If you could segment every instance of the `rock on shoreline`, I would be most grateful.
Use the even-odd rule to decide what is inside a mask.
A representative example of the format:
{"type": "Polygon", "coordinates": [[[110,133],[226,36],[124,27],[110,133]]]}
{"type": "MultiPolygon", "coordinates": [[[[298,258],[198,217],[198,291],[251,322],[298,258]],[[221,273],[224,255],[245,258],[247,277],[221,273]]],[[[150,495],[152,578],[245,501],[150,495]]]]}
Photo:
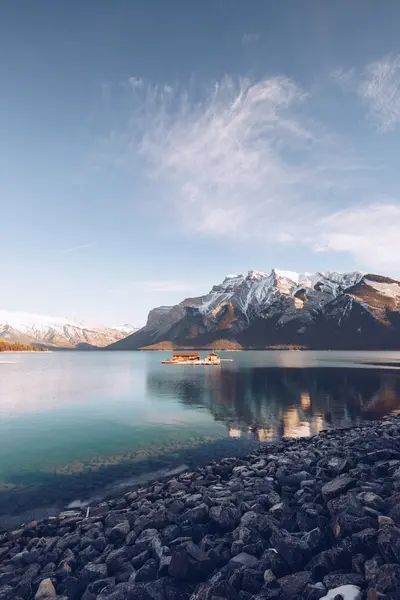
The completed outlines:
{"type": "Polygon", "coordinates": [[[259,449],[245,458],[228,458],[130,492],[82,511],[66,511],[58,516],[27,524],[16,531],[0,531],[0,600],[24,600],[54,598],[65,600],[253,600],[388,599],[400,598],[400,417],[391,417],[386,420],[348,429],[323,432],[313,438],[290,439],[259,449]]]}

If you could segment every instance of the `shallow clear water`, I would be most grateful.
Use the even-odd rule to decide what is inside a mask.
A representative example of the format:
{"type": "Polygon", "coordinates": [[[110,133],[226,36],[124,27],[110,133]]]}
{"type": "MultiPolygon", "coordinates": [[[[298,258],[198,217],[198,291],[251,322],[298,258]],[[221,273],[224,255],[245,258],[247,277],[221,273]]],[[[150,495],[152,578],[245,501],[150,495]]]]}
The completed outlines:
{"type": "Polygon", "coordinates": [[[328,426],[343,426],[364,419],[375,419],[400,409],[400,352],[228,352],[220,354],[235,361],[218,367],[199,367],[162,365],[160,361],[170,353],[104,352],[65,352],[0,355],[0,509],[7,512],[11,501],[14,510],[25,510],[27,505],[48,503],[59,506],[77,498],[86,498],[118,481],[154,470],[182,464],[193,464],[227,454],[243,452],[256,443],[272,441],[284,435],[294,436],[311,435],[328,426]]]}

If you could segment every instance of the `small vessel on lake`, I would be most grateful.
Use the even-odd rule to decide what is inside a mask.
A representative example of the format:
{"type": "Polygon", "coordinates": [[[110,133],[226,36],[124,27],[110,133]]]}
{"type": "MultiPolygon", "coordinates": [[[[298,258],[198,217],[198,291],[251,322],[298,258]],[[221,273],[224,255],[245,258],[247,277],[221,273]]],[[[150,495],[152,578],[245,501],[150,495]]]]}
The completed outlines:
{"type": "Polygon", "coordinates": [[[211,353],[207,354],[205,358],[201,358],[200,353],[196,352],[174,352],[171,359],[162,361],[162,364],[188,365],[192,365],[197,366],[197,365],[212,366],[219,366],[221,362],[219,355],[215,353],[211,353]]]}

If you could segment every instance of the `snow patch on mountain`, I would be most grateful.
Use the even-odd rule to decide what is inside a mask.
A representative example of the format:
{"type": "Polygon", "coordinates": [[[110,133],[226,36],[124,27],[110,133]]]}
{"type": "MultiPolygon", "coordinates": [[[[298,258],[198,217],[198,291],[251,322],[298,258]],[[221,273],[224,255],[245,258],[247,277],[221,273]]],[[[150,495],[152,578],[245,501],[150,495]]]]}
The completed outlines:
{"type": "Polygon", "coordinates": [[[125,324],[121,326],[115,326],[111,328],[127,335],[128,335],[136,331],[138,328],[133,326],[129,324],[125,324]]]}
{"type": "Polygon", "coordinates": [[[384,283],[365,278],[364,280],[367,285],[373,288],[381,294],[391,298],[400,298],[400,285],[397,283],[384,283]]]}
{"type": "Polygon", "coordinates": [[[53,317],[45,315],[39,315],[21,311],[8,311],[0,309],[0,337],[8,340],[66,347],[73,347],[79,344],[87,344],[97,346],[104,346],[119,340],[137,330],[129,324],[117,327],[91,326],[75,320],[62,317],[53,317]]]}
{"type": "Polygon", "coordinates": [[[51,327],[52,328],[61,328],[65,326],[69,326],[80,327],[80,325],[71,319],[56,317],[52,317],[44,315],[40,315],[19,311],[6,311],[0,309],[0,324],[6,324],[16,329],[23,331],[27,331],[33,329],[38,330],[51,327]]]}
{"type": "Polygon", "coordinates": [[[231,275],[213,287],[209,293],[198,297],[187,298],[175,306],[156,308],[150,311],[146,326],[123,342],[114,344],[114,349],[136,349],[167,341],[182,347],[202,347],[229,341],[243,348],[262,348],[294,346],[329,349],[354,349],[399,348],[400,282],[387,277],[355,271],[344,273],[333,271],[323,271],[315,273],[273,269],[269,274],[251,270],[247,274],[231,275]]]}
{"type": "MultiPolygon", "coordinates": [[[[304,301],[298,299],[299,292],[303,291],[311,296],[314,291],[326,293],[326,300],[334,298],[345,289],[357,283],[363,276],[362,272],[341,273],[325,271],[326,272],[312,273],[308,272],[300,273],[288,270],[272,269],[270,274],[259,271],[250,270],[246,275],[227,276],[222,283],[213,287],[209,294],[200,298],[184,304],[188,306],[196,307],[202,315],[207,316],[211,314],[217,306],[221,306],[232,303],[239,309],[248,322],[253,317],[259,314],[283,297],[297,297],[293,307],[298,308],[303,307],[304,301]]],[[[291,318],[289,313],[285,318],[291,318]]]]}
{"type": "Polygon", "coordinates": [[[267,278],[267,274],[263,272],[254,270],[249,270],[251,271],[248,271],[247,279],[252,280],[260,280],[265,278],[266,276],[267,278]]]}
{"type": "Polygon", "coordinates": [[[302,275],[298,273],[297,272],[284,270],[274,269],[275,274],[279,277],[288,279],[298,284],[300,279],[301,279],[302,275]]]}

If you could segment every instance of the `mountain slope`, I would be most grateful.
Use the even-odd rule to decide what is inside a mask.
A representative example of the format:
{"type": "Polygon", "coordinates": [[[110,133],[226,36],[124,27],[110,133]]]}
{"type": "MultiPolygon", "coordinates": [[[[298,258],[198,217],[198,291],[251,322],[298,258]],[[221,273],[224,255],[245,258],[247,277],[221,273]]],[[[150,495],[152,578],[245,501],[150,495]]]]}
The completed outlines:
{"type": "Polygon", "coordinates": [[[90,327],[81,323],[76,323],[67,319],[50,317],[20,312],[12,312],[0,310],[0,338],[13,342],[28,344],[34,344],[51,347],[73,348],[78,346],[82,348],[93,346],[103,347],[122,339],[136,330],[132,327],[127,325],[113,328],[105,327],[90,327]]]}
{"type": "Polygon", "coordinates": [[[137,349],[168,342],[180,347],[223,347],[227,340],[242,348],[263,348],[282,345],[292,345],[321,349],[400,348],[400,282],[374,274],[325,272],[313,274],[274,270],[269,274],[251,270],[246,276],[236,275],[226,277],[222,283],[213,287],[209,294],[196,298],[189,298],[173,307],[163,306],[150,311],[146,326],[128,337],[111,345],[111,349],[137,349]]]}

